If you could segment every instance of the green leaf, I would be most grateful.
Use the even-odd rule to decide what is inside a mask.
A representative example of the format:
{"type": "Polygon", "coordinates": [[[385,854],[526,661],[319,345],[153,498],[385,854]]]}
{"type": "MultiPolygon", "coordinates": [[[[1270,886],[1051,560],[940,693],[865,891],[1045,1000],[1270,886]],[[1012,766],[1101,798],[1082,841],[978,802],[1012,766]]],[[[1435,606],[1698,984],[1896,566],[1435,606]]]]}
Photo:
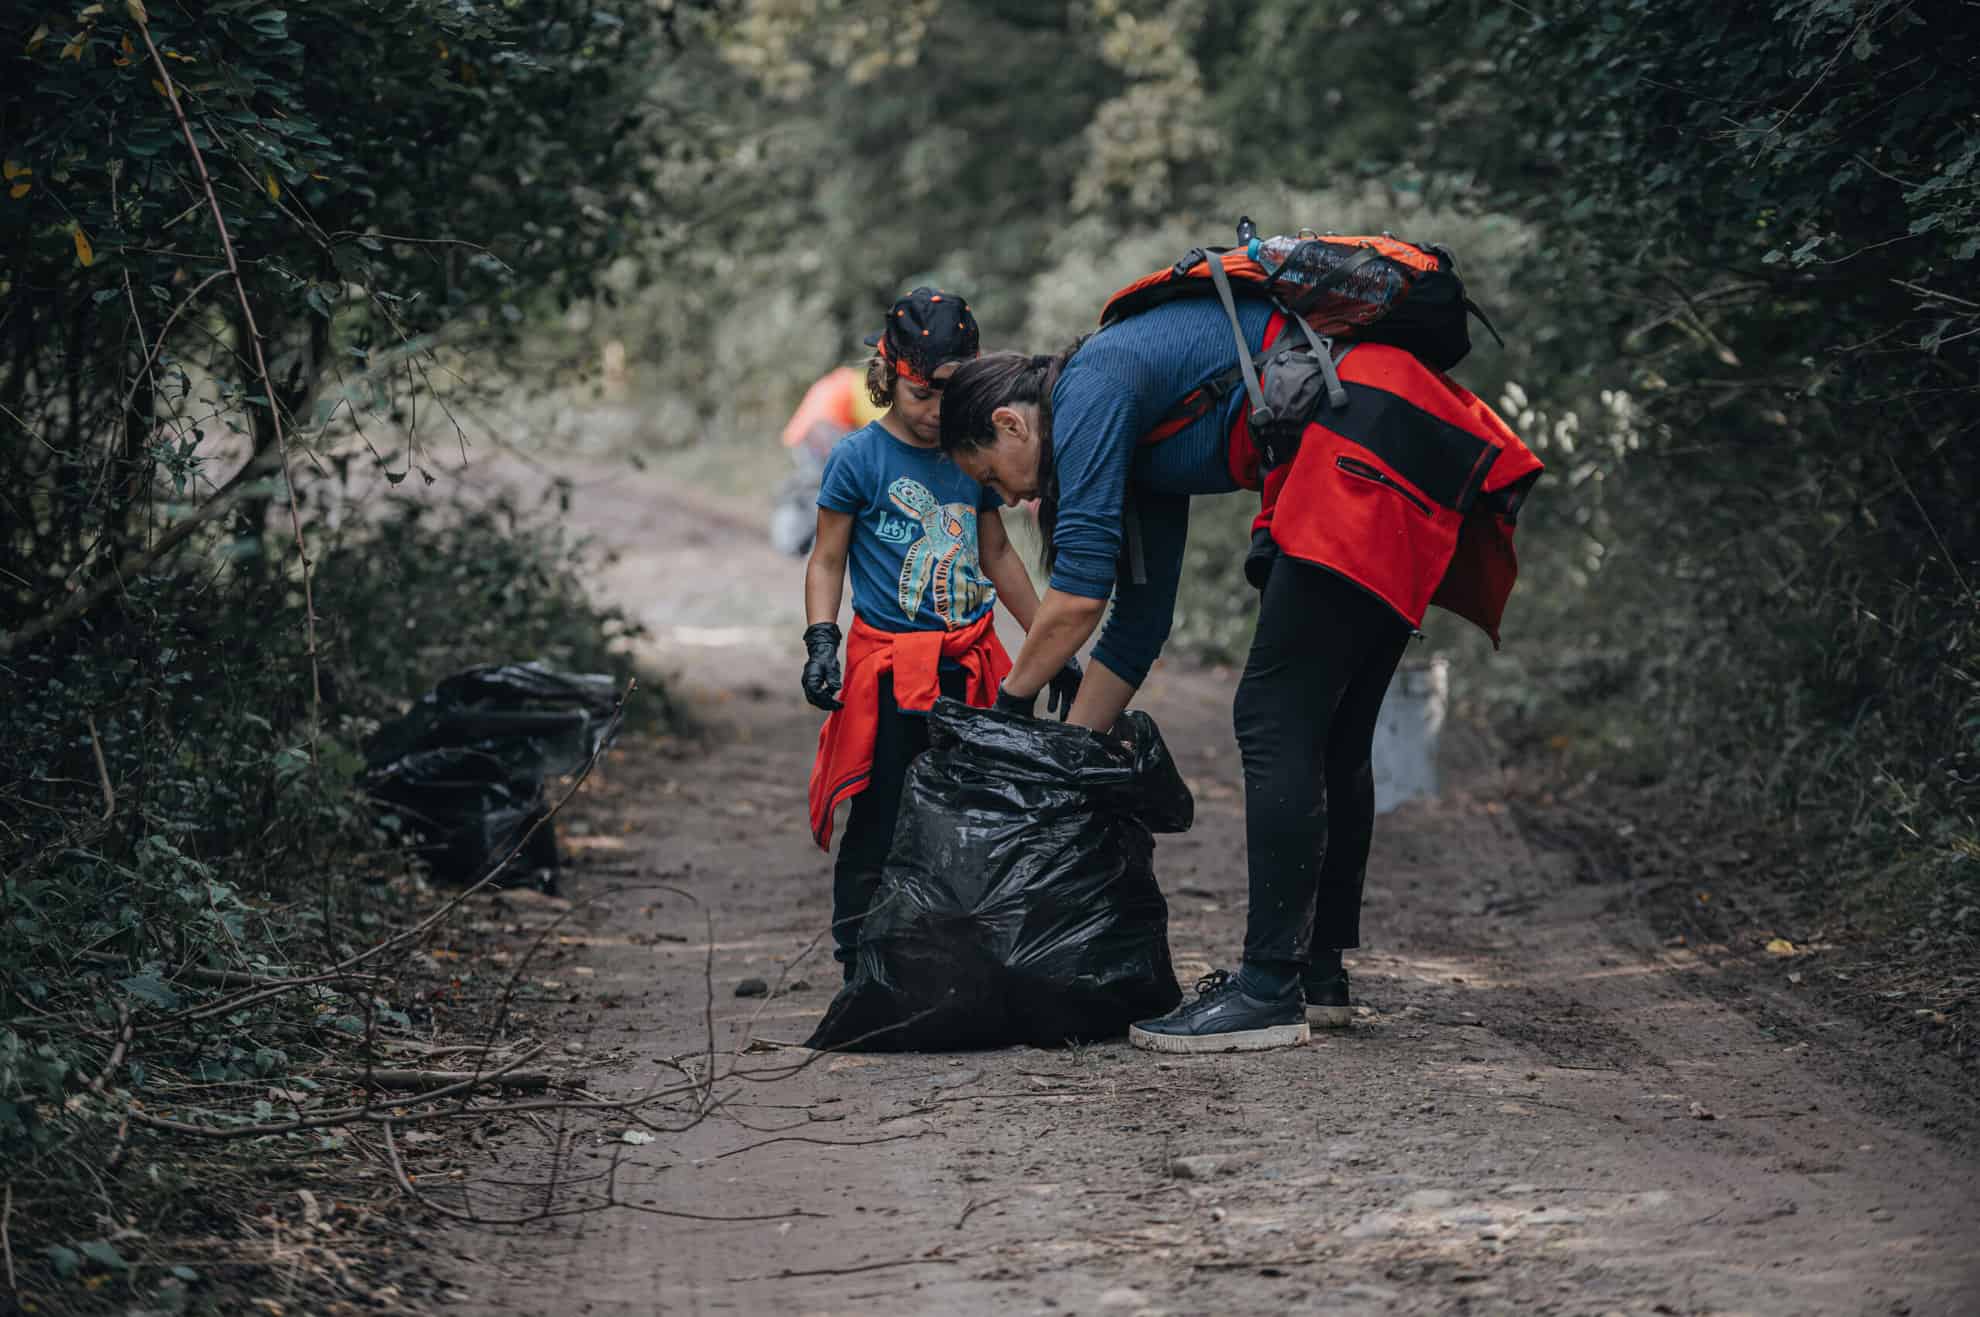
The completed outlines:
{"type": "Polygon", "coordinates": [[[80,1251],[85,1258],[109,1270],[120,1271],[128,1268],[128,1264],[115,1247],[106,1241],[93,1241],[82,1245],[80,1251]]]}
{"type": "Polygon", "coordinates": [[[147,972],[119,981],[118,985],[129,995],[159,1008],[168,1010],[176,1009],[180,1002],[180,996],[155,972],[147,972]]]}
{"type": "Polygon", "coordinates": [[[82,1257],[76,1251],[62,1245],[50,1244],[43,1249],[58,1277],[66,1278],[74,1274],[80,1268],[82,1257]]]}

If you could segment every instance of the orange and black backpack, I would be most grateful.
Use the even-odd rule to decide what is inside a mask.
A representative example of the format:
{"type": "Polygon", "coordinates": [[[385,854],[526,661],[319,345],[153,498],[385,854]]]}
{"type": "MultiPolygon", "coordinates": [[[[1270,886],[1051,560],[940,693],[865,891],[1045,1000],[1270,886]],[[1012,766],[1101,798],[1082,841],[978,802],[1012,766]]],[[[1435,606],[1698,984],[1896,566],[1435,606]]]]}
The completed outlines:
{"type": "Polygon", "coordinates": [[[1404,349],[1435,370],[1448,371],[1470,352],[1468,318],[1475,314],[1501,345],[1497,331],[1466,294],[1451,251],[1437,244],[1419,245],[1389,236],[1341,236],[1302,230],[1294,236],[1259,238],[1249,216],[1239,218],[1235,248],[1195,248],[1175,263],[1117,291],[1102,308],[1102,328],[1175,299],[1214,295],[1222,302],[1238,345],[1238,365],[1186,396],[1143,440],[1155,443],[1194,422],[1242,384],[1251,402],[1250,426],[1268,468],[1290,458],[1301,429],[1318,411],[1323,391],[1329,406],[1343,407],[1347,400],[1335,366],[1341,351],[1357,342],[1382,343],[1404,349]],[[1245,341],[1236,310],[1237,297],[1268,298],[1300,332],[1282,333],[1274,346],[1254,356],[1245,341]]]}

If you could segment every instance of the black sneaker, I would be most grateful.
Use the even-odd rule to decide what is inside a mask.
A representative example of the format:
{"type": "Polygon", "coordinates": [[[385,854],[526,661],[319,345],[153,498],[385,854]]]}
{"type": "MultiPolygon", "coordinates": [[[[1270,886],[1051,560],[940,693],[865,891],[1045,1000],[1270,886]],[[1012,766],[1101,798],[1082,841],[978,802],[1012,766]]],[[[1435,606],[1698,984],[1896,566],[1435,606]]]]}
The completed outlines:
{"type": "Polygon", "coordinates": [[[1348,1028],[1352,1020],[1349,979],[1346,969],[1342,969],[1323,977],[1308,976],[1303,983],[1307,1019],[1311,1025],[1323,1028],[1348,1028]]]}
{"type": "Polygon", "coordinates": [[[1280,1002],[1262,1001],[1243,992],[1230,972],[1215,971],[1197,983],[1197,997],[1162,1018],[1133,1025],[1128,1032],[1131,1045],[1148,1050],[1176,1053],[1208,1053],[1263,1050],[1304,1044],[1311,1034],[1297,993],[1280,1002]]]}

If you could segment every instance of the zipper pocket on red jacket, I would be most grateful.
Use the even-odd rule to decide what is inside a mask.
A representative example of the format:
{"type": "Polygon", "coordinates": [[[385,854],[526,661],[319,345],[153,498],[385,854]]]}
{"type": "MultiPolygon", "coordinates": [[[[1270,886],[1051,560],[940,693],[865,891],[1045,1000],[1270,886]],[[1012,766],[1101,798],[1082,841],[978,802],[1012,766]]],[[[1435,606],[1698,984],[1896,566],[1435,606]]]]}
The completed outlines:
{"type": "Polygon", "coordinates": [[[1433,510],[1429,504],[1400,483],[1373,465],[1345,455],[1336,457],[1336,466],[1347,474],[1379,484],[1396,492],[1417,508],[1424,516],[1433,516],[1433,510]]]}

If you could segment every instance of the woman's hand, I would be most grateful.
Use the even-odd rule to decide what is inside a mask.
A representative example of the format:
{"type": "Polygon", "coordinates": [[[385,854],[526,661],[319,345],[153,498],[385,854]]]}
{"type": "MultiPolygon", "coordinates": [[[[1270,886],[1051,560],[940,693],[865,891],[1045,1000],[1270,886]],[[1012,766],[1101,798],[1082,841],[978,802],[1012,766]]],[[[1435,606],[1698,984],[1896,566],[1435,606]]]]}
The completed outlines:
{"type": "Polygon", "coordinates": [[[1070,722],[1096,732],[1105,733],[1113,727],[1127,707],[1137,689],[1103,664],[1096,663],[1085,675],[1073,706],[1070,722]]]}
{"type": "Polygon", "coordinates": [[[1064,668],[1097,629],[1106,607],[1106,599],[1093,599],[1048,589],[1036,612],[1014,666],[1003,684],[1020,697],[1034,697],[1063,673],[1064,668]]]}

